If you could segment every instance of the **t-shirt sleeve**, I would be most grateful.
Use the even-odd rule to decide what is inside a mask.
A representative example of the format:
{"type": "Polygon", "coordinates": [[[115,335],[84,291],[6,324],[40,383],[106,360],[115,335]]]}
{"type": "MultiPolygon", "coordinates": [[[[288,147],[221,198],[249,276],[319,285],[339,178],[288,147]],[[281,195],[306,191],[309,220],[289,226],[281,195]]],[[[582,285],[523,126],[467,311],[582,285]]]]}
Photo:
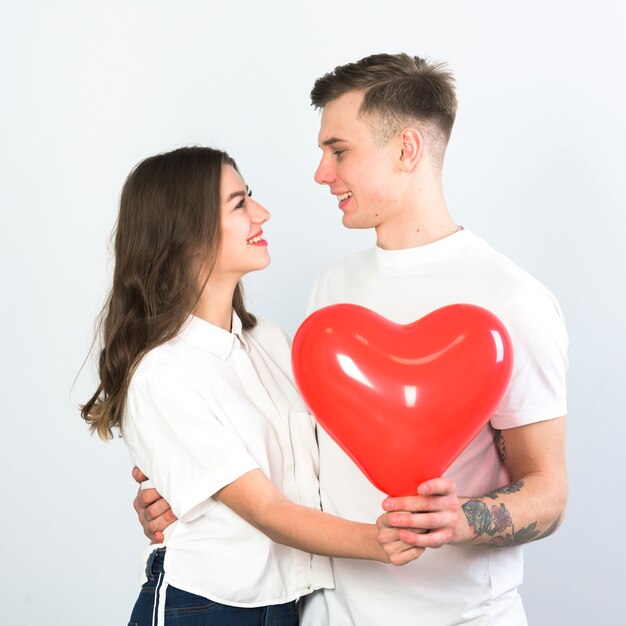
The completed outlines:
{"type": "Polygon", "coordinates": [[[325,305],[323,296],[325,277],[325,272],[318,276],[309,295],[307,303],[306,316],[308,316],[325,305]]]}
{"type": "Polygon", "coordinates": [[[151,480],[156,489],[167,500],[176,516],[183,522],[189,522],[206,512],[215,502],[212,497],[217,491],[258,466],[234,430],[211,409],[211,405],[198,389],[178,372],[163,371],[156,375],[137,376],[132,380],[127,397],[123,433],[135,463],[151,480]]]}
{"type": "Polygon", "coordinates": [[[548,291],[538,288],[528,288],[515,296],[503,312],[503,320],[512,338],[514,363],[511,380],[500,405],[490,421],[495,429],[504,429],[556,418],[566,414],[566,381],[568,337],[558,303],[548,291]]]}

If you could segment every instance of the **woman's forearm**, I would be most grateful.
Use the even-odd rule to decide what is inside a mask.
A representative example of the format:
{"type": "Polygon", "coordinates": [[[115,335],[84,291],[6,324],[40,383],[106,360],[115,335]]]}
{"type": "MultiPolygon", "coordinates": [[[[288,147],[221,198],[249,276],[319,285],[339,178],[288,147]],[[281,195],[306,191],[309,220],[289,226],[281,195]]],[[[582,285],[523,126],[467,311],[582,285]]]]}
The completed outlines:
{"type": "Polygon", "coordinates": [[[336,557],[368,559],[389,562],[388,557],[377,540],[378,529],[375,525],[350,521],[284,500],[270,505],[270,509],[259,523],[257,527],[273,541],[315,554],[336,557]]]}
{"type": "Polygon", "coordinates": [[[241,517],[276,542],[312,553],[327,556],[368,559],[389,562],[389,557],[377,540],[378,531],[375,525],[348,521],[314,509],[296,504],[286,498],[269,480],[260,470],[252,470],[214,495],[241,517]]]}

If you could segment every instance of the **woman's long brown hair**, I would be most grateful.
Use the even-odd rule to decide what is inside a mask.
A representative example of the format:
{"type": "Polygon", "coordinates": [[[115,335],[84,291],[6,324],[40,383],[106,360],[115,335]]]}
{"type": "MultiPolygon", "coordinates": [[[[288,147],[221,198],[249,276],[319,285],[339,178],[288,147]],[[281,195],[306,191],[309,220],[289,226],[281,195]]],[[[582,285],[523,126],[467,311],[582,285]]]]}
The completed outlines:
{"type": "MultiPolygon", "coordinates": [[[[115,232],[115,264],[112,289],[100,316],[99,331],[102,335],[102,349],[99,356],[99,384],[97,390],[81,409],[81,416],[102,439],[113,437],[113,429],[121,426],[126,393],[132,374],[142,358],[148,351],[172,338],[179,332],[198,299],[202,282],[192,258],[198,251],[208,255],[210,268],[215,263],[221,237],[220,200],[221,173],[223,165],[237,166],[227,153],[206,147],[186,147],[148,158],[137,165],[127,178],[122,191],[119,214],[115,232]]],[[[245,310],[242,285],[238,283],[233,298],[233,306],[245,330],[256,325],[256,318],[245,310]]]]}

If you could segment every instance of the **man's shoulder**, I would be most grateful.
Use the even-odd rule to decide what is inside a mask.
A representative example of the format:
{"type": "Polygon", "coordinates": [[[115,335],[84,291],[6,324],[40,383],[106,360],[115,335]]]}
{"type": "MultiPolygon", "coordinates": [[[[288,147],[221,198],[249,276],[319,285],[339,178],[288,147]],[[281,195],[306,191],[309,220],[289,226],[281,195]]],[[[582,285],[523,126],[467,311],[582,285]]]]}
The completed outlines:
{"type": "Polygon", "coordinates": [[[498,293],[504,298],[516,295],[522,292],[540,294],[553,300],[555,298],[545,285],[510,258],[497,250],[484,240],[475,236],[465,260],[466,267],[469,274],[473,274],[481,281],[490,286],[492,291],[498,293]]]}
{"type": "Polygon", "coordinates": [[[374,268],[375,251],[371,248],[353,253],[338,260],[320,272],[317,277],[309,298],[308,307],[308,313],[327,305],[347,301],[346,296],[351,286],[363,280],[374,268]]]}
{"type": "Polygon", "coordinates": [[[337,260],[322,270],[318,275],[317,282],[329,280],[338,280],[347,275],[352,275],[356,272],[365,270],[372,265],[375,259],[375,252],[373,248],[369,248],[352,253],[337,260]]]}

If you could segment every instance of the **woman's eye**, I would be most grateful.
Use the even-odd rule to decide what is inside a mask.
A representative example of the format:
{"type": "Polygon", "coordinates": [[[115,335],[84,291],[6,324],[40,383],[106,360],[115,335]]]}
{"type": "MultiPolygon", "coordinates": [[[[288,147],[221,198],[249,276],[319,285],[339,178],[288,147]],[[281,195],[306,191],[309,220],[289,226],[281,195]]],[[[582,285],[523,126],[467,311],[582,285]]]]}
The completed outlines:
{"type": "Polygon", "coordinates": [[[235,209],[238,209],[245,208],[247,198],[252,197],[252,190],[248,188],[246,190],[246,196],[242,195],[240,202],[235,206],[235,209]]]}

